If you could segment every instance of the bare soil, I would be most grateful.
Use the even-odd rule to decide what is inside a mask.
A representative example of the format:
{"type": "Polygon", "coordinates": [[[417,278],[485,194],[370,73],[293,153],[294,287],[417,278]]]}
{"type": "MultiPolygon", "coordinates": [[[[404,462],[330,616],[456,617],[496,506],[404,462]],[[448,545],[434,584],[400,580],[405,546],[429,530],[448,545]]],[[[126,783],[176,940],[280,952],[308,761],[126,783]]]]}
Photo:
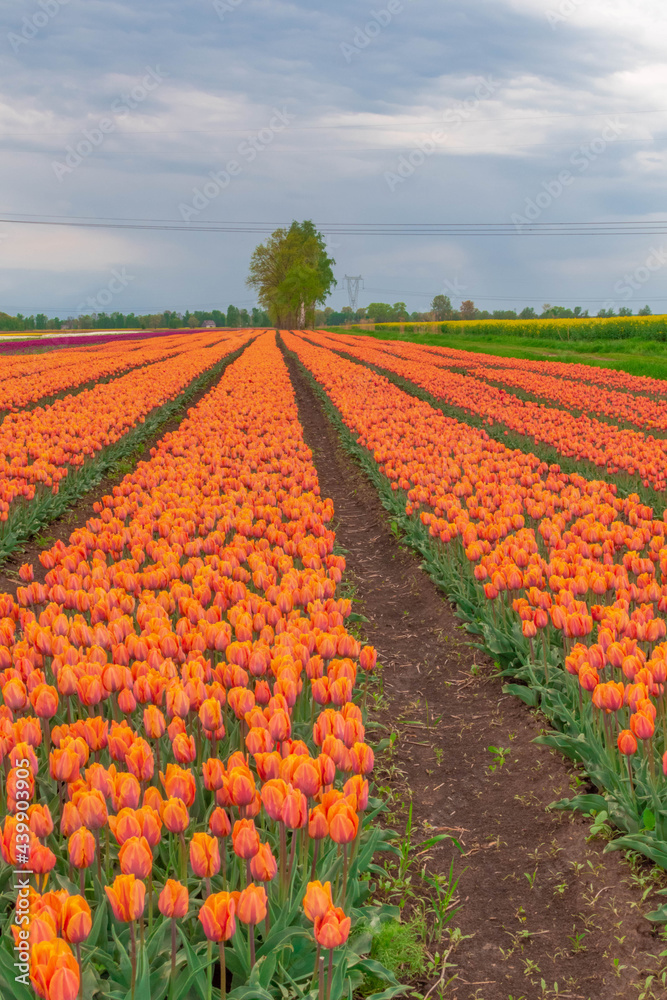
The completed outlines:
{"type": "MultiPolygon", "coordinates": [[[[420,568],[419,559],[395,538],[373,486],[341,446],[337,433],[299,365],[287,357],[307,443],[312,448],[322,493],[334,500],[337,540],[347,553],[347,574],[354,582],[359,609],[369,620],[362,626],[365,638],[378,649],[383,693],[371,715],[380,737],[397,734],[392,750],[379,755],[375,782],[391,794],[393,826],[404,831],[410,802],[413,808],[413,844],[442,831],[459,838],[463,855],[447,840],[419,857],[411,872],[413,889],[419,891],[421,867],[446,876],[452,859],[459,879],[460,910],[452,922],[465,935],[448,956],[452,966],[438,986],[439,974],[414,977],[408,995],[461,1000],[528,1000],[557,997],[573,1000],[648,1000],[667,997],[660,975],[640,997],[647,976],[662,972],[664,941],[643,915],[662,900],[651,900],[654,890],[664,885],[664,874],[638,861],[631,865],[619,852],[604,854],[605,841],[590,839],[590,823],[577,814],[547,811],[550,802],[573,794],[582,779],[565,758],[531,741],[544,730],[545,720],[514,697],[504,695],[492,660],[475,646],[447,599],[420,568]],[[489,747],[502,748],[502,764],[489,747]]],[[[428,945],[430,953],[448,951],[448,936],[428,945]]],[[[430,891],[420,891],[430,909],[430,891]]]]}

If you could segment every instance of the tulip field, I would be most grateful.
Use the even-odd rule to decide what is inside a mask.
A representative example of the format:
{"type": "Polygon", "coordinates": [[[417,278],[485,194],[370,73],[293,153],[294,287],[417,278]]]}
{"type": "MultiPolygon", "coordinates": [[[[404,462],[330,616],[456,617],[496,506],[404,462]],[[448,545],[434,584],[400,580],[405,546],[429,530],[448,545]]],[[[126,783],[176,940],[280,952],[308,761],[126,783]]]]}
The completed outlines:
{"type": "MultiPolygon", "coordinates": [[[[542,712],[551,727],[539,740],[581,765],[595,789],[557,802],[555,807],[603,815],[618,833],[608,849],[632,850],[667,870],[667,436],[667,383],[581,365],[523,361],[401,342],[315,331],[205,331],[0,359],[0,558],[6,557],[93,487],[116,457],[133,454],[132,467],[68,534],[20,565],[15,587],[0,596],[0,811],[0,895],[4,930],[0,944],[0,998],[54,1000],[384,1000],[409,995],[390,969],[371,956],[371,942],[399,913],[373,886],[395,846],[372,775],[378,754],[369,692],[379,665],[345,590],[346,560],[336,540],[334,503],[321,493],[313,451],[307,445],[287,362],[298,366],[347,450],[360,464],[405,539],[499,665],[506,690],[542,712]],[[142,457],[132,451],[153,428],[158,437],[142,457]],[[165,420],[193,402],[163,434],[165,420]]],[[[667,905],[648,916],[667,923],[667,905]]]]}

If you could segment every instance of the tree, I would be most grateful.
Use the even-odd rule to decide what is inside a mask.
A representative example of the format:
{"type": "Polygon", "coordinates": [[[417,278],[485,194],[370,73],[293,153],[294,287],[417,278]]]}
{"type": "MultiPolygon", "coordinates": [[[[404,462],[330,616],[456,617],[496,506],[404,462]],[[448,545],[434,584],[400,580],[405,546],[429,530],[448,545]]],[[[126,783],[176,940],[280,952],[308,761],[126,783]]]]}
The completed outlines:
{"type": "Polygon", "coordinates": [[[247,284],[257,291],[260,304],[266,308],[272,323],[281,328],[292,327],[302,328],[313,323],[316,304],[323,304],[335,283],[332,267],[336,262],[327,255],[325,239],[309,219],[301,223],[293,221],[289,229],[282,228],[275,231],[265,243],[257,246],[251,258],[247,284]]]}
{"type": "Polygon", "coordinates": [[[367,310],[367,315],[376,323],[384,323],[391,322],[395,319],[393,312],[392,306],[386,303],[375,302],[368,305],[367,310]]]}
{"type": "Polygon", "coordinates": [[[536,310],[532,307],[525,307],[519,315],[519,318],[524,319],[532,319],[537,318],[536,310]]]}
{"type": "Polygon", "coordinates": [[[648,316],[652,315],[651,308],[647,305],[646,305],[638,310],[638,316],[648,316]]]}
{"type": "Polygon", "coordinates": [[[238,308],[232,305],[231,304],[228,308],[226,316],[226,325],[230,327],[238,327],[240,320],[240,314],[238,308]]]}
{"type": "Polygon", "coordinates": [[[633,315],[631,307],[623,306],[625,307],[620,307],[618,313],[619,317],[623,316],[624,317],[631,316],[633,315]]]}
{"type": "Polygon", "coordinates": [[[434,320],[442,321],[451,319],[453,315],[453,310],[450,298],[443,294],[439,294],[433,297],[430,307],[434,315],[434,320]]]}
{"type": "Polygon", "coordinates": [[[477,311],[472,300],[466,300],[461,302],[460,315],[462,320],[470,320],[474,319],[477,311]]]}
{"type": "Polygon", "coordinates": [[[268,315],[266,311],[262,310],[257,307],[253,307],[252,312],[250,325],[254,327],[270,327],[271,323],[268,315]]]}

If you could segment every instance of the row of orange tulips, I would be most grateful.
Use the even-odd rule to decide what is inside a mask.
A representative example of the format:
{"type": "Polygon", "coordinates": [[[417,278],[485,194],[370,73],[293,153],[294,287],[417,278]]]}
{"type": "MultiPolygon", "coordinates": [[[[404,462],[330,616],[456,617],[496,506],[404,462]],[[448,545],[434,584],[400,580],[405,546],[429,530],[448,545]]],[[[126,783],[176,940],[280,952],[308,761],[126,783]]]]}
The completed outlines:
{"type": "Polygon", "coordinates": [[[620,776],[621,754],[631,758],[641,746],[645,799],[664,838],[667,804],[664,782],[656,778],[666,746],[665,683],[667,679],[667,523],[634,496],[619,498],[615,486],[564,473],[530,453],[511,450],[479,430],[452,419],[396,387],[385,377],[301,338],[285,334],[286,344],[320,383],[361,447],[370,453],[394,491],[406,491],[405,514],[419,517],[433,542],[444,545],[454,577],[469,576],[468,597],[490,607],[488,635],[507,637],[531,660],[530,680],[573,694],[575,710],[598,711],[592,716],[593,736],[611,755],[611,764],[621,788],[629,781],[634,811],[633,771],[620,776]],[[578,681],[572,690],[568,676],[578,681]]]}
{"type": "MultiPolygon", "coordinates": [[[[635,394],[646,393],[655,396],[667,396],[667,387],[664,380],[648,376],[633,375],[626,372],[604,367],[595,367],[581,363],[547,360],[531,360],[507,357],[479,352],[473,352],[433,345],[425,347],[431,355],[446,359],[450,365],[467,369],[471,361],[491,367],[510,368],[561,378],[570,381],[574,380],[589,384],[635,394]]],[[[392,342],[384,341],[383,344],[387,345],[392,342]]]]}
{"type": "MultiPolygon", "coordinates": [[[[585,460],[613,475],[620,473],[640,478],[644,486],[663,491],[667,488],[667,438],[659,439],[630,428],[621,429],[583,413],[577,417],[563,408],[550,407],[535,401],[520,399],[510,393],[470,376],[447,370],[427,359],[427,353],[415,345],[402,345],[397,349],[394,341],[384,350],[371,338],[347,338],[343,350],[362,360],[382,367],[410,380],[447,404],[480,417],[490,426],[497,424],[555,449],[563,456],[581,461],[585,460]]],[[[340,348],[341,344],[322,333],[312,334],[316,342],[340,348]]],[[[645,397],[637,397],[638,412],[645,397]]]]}
{"type": "Polygon", "coordinates": [[[10,504],[19,497],[31,501],[40,485],[57,494],[59,483],[72,467],[81,467],[87,459],[119,440],[154,409],[177,397],[194,379],[238,347],[250,334],[232,335],[222,339],[219,333],[199,338],[177,355],[129,372],[109,383],[102,383],[75,395],[68,395],[46,406],[7,415],[0,425],[0,521],[7,520],[10,504]]]}
{"type": "MultiPolygon", "coordinates": [[[[184,998],[216,995],[267,1000],[298,984],[301,996],[347,997],[364,962],[348,945],[351,918],[367,922],[363,905],[366,882],[360,880],[383,836],[375,826],[362,833],[374,753],[366,742],[362,711],[352,700],[360,670],[368,677],[377,656],[344,628],[352,603],[335,595],[346,561],[334,552],[332,501],[321,498],[311,452],[305,445],[287,370],[271,334],[264,334],[229,367],[218,384],[97,508],[97,516],[40,556],[43,583],[32,565],[22,567],[17,599],[0,594],[0,759],[4,760],[6,809],[0,848],[6,871],[33,872],[31,889],[17,899],[12,930],[25,975],[11,995],[23,1000],[27,981],[44,1000],[73,1000],[77,996],[184,998]]],[[[9,946],[0,952],[0,977],[10,975],[9,946]]],[[[381,997],[400,993],[395,981],[381,997]]]]}
{"type": "MultiPolygon", "coordinates": [[[[606,384],[600,385],[590,384],[571,375],[556,375],[544,370],[546,362],[523,362],[518,359],[509,359],[513,364],[502,364],[507,359],[495,358],[494,363],[480,362],[479,355],[467,353],[465,360],[451,358],[423,345],[395,342],[385,342],[381,346],[382,350],[406,359],[435,364],[439,367],[464,367],[467,375],[479,381],[477,392],[488,391],[488,382],[502,390],[506,386],[519,389],[536,397],[538,402],[546,400],[577,412],[597,413],[612,419],[651,430],[667,431],[667,400],[644,392],[632,393],[626,385],[621,389],[610,389],[606,384]]],[[[354,345],[352,338],[347,338],[346,343],[354,345]]],[[[366,342],[372,346],[378,343],[370,340],[366,342]]]]}
{"type": "Polygon", "coordinates": [[[0,411],[16,411],[40,399],[67,391],[85,383],[113,377],[129,369],[159,361],[193,349],[207,346],[211,341],[210,335],[195,334],[185,339],[176,335],[150,340],[125,341],[89,347],[83,346],[37,354],[3,358],[0,367],[0,411]]]}

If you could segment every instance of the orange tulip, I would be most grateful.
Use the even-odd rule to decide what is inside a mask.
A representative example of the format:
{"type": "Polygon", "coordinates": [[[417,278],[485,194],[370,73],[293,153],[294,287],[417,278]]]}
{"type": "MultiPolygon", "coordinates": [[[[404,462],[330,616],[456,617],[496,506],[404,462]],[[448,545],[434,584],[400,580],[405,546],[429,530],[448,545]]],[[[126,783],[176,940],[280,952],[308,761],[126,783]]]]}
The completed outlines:
{"type": "Polygon", "coordinates": [[[322,916],[316,917],[314,924],[315,939],[323,948],[332,949],[345,943],[348,939],[351,923],[351,918],[346,916],[341,908],[332,907],[322,916]]]}
{"type": "Polygon", "coordinates": [[[221,865],[218,842],[215,837],[202,832],[194,833],[190,845],[190,863],[194,874],[201,878],[209,878],[218,873],[221,865]]]}
{"type": "Polygon", "coordinates": [[[199,709],[199,718],[204,729],[209,733],[213,733],[220,729],[222,725],[222,713],[220,703],[214,698],[209,698],[204,701],[199,709]]]}
{"type": "Polygon", "coordinates": [[[634,733],[626,729],[620,732],[617,739],[618,750],[625,755],[630,756],[636,753],[638,745],[634,733]]]}
{"type": "Polygon", "coordinates": [[[303,906],[307,919],[313,922],[318,918],[323,917],[333,906],[331,887],[331,883],[327,881],[324,884],[319,881],[313,881],[308,883],[306,893],[303,899],[303,906]]]}
{"type": "Polygon", "coordinates": [[[223,838],[229,836],[231,829],[231,824],[228,816],[224,809],[220,807],[216,807],[211,815],[209,822],[209,828],[214,837],[223,838]]]}
{"type": "Polygon", "coordinates": [[[33,804],[28,810],[30,830],[40,839],[44,839],[50,835],[54,828],[54,823],[47,805],[33,804]]]}
{"type": "Polygon", "coordinates": [[[234,852],[241,858],[248,860],[256,855],[260,847],[260,839],[253,820],[249,819],[242,819],[235,822],[232,834],[232,843],[234,852]]]}
{"type": "Polygon", "coordinates": [[[273,880],[277,873],[277,864],[270,847],[269,843],[260,843],[258,852],[250,859],[250,871],[253,879],[259,882],[267,882],[273,880]]]}
{"type": "Polygon", "coordinates": [[[144,913],[145,897],[145,886],[132,874],[124,874],[116,877],[112,886],[104,887],[115,918],[123,922],[129,922],[137,920],[144,913]]]}
{"type": "Polygon", "coordinates": [[[163,713],[154,705],[149,705],[144,709],[143,716],[144,728],[148,737],[152,739],[158,739],[164,734],[166,727],[166,722],[163,713]]]}
{"type": "Polygon", "coordinates": [[[60,917],[60,924],[63,938],[70,944],[78,944],[87,939],[92,928],[92,919],[89,905],[81,895],[67,897],[63,904],[60,917]]]}
{"type": "Polygon", "coordinates": [[[77,809],[84,826],[91,830],[101,829],[106,824],[108,816],[107,808],[104,796],[98,789],[93,788],[82,792],[72,797],[72,800],[77,809]]]}
{"type": "Polygon", "coordinates": [[[70,837],[68,843],[68,854],[70,862],[76,869],[84,869],[91,866],[95,858],[96,845],[94,836],[86,827],[79,827],[70,837]]]}
{"type": "Polygon", "coordinates": [[[154,772],[154,759],[153,752],[144,739],[138,738],[126,753],[125,762],[128,769],[139,781],[150,781],[154,772]]]}
{"type": "Polygon", "coordinates": [[[50,719],[56,714],[59,702],[57,690],[53,687],[45,684],[39,684],[30,692],[30,700],[36,715],[40,718],[50,719]]]}
{"type": "Polygon", "coordinates": [[[632,732],[638,739],[645,740],[650,739],[653,735],[655,727],[653,720],[645,715],[641,711],[630,716],[630,728],[632,732]]]}
{"type": "Polygon", "coordinates": [[[191,771],[182,768],[175,764],[168,764],[166,770],[166,774],[160,773],[160,778],[166,793],[169,799],[176,798],[181,799],[189,809],[194,802],[196,791],[196,786],[194,777],[191,771]]]}
{"type": "Polygon", "coordinates": [[[352,842],[355,838],[357,834],[359,823],[358,816],[346,800],[339,800],[329,811],[327,817],[329,825],[329,834],[334,842],[340,844],[346,844],[352,842]]]}
{"type": "Polygon", "coordinates": [[[245,889],[241,891],[238,901],[237,911],[239,919],[243,923],[255,925],[265,919],[267,912],[267,897],[266,892],[263,887],[257,887],[251,882],[245,889]]]}
{"type": "Polygon", "coordinates": [[[162,810],[162,820],[165,827],[172,833],[182,833],[188,826],[190,821],[188,811],[183,801],[179,798],[169,798],[164,804],[162,810]]]}
{"type": "Polygon", "coordinates": [[[110,815],[108,818],[109,827],[120,846],[127,840],[132,837],[138,837],[142,836],[142,826],[137,811],[129,807],[125,807],[119,811],[118,815],[110,815]]]}
{"type": "Polygon", "coordinates": [[[187,914],[189,906],[189,900],[187,888],[179,882],[169,878],[160,894],[158,901],[158,907],[160,911],[165,917],[173,919],[183,917],[187,914]]]}
{"type": "Polygon", "coordinates": [[[42,941],[33,945],[31,951],[30,976],[34,988],[38,995],[48,1000],[75,1000],[79,990],[80,975],[77,962],[66,941],[56,938],[52,940],[42,941]]]}
{"type": "Polygon", "coordinates": [[[133,875],[142,880],[146,880],[151,873],[153,861],[152,853],[148,841],[143,837],[131,837],[124,842],[119,851],[119,860],[121,871],[124,875],[133,875]]]}
{"type": "Polygon", "coordinates": [[[209,895],[200,909],[198,915],[205,934],[208,940],[218,942],[231,939],[236,930],[236,903],[230,892],[222,892],[209,895]]]}

